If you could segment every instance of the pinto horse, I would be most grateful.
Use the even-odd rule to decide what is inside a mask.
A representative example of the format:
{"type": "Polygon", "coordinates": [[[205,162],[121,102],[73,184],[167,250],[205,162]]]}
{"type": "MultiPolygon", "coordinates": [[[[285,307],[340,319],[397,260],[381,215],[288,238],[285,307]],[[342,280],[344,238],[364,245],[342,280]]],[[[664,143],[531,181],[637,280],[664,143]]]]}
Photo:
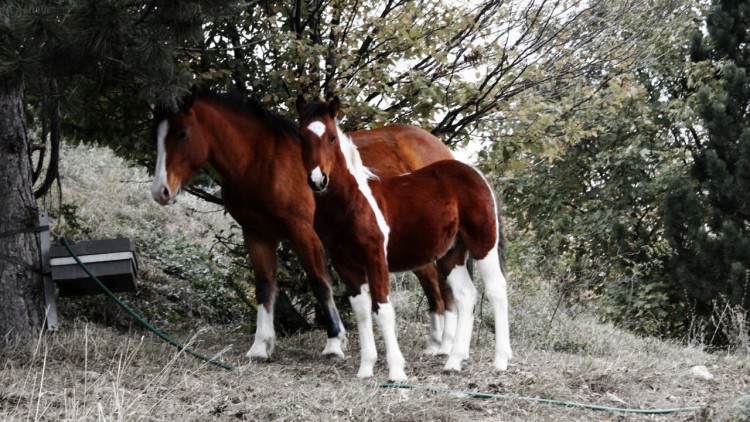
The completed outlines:
{"type": "Polygon", "coordinates": [[[444,369],[448,371],[460,371],[462,361],[468,357],[477,291],[466,268],[468,255],[476,259],[495,317],[496,346],[494,364],[497,369],[505,370],[512,355],[509,338],[507,292],[502,267],[503,246],[500,217],[494,193],[486,179],[474,168],[454,160],[439,161],[403,176],[378,178],[365,167],[355,144],[337,127],[338,99],[325,103],[306,103],[301,96],[297,102],[302,142],[302,159],[308,174],[308,183],[316,193],[315,229],[328,251],[335,269],[347,284],[360,335],[361,351],[360,377],[371,377],[377,356],[372,329],[372,314],[381,330],[385,344],[390,380],[405,379],[404,361],[396,339],[394,310],[389,300],[389,271],[405,271],[436,261],[453,291],[458,317],[455,339],[444,369]]]}
{"type": "MultiPolygon", "coordinates": [[[[299,130],[295,122],[269,112],[255,102],[233,94],[218,94],[194,91],[178,112],[155,116],[155,136],[158,150],[155,178],[151,188],[154,199],[162,205],[174,203],[183,186],[207,163],[220,175],[223,201],[228,212],[241,226],[246,248],[255,271],[256,296],[259,304],[256,333],[253,344],[247,354],[253,361],[264,361],[270,358],[274,347],[273,307],[276,293],[277,249],[279,241],[290,240],[308,277],[313,293],[322,306],[328,334],[324,355],[344,358],[345,331],[332,297],[323,248],[313,228],[314,201],[311,189],[300,185],[307,177],[301,162],[299,130]]],[[[367,163],[383,175],[402,174],[439,160],[452,158],[450,151],[438,139],[422,129],[409,126],[394,126],[376,130],[351,133],[363,152],[367,163]]],[[[441,337],[450,337],[452,297],[444,279],[440,280],[434,263],[414,271],[427,294],[431,317],[431,330],[426,353],[439,352],[441,337]]]]}

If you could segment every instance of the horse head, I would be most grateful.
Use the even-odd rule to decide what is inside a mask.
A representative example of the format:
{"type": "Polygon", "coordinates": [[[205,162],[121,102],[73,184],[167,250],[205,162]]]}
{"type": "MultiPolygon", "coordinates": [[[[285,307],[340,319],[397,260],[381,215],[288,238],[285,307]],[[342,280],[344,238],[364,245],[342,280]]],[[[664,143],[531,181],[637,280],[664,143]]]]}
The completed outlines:
{"type": "Polygon", "coordinates": [[[151,188],[152,196],[158,203],[165,205],[174,203],[183,186],[194,176],[207,161],[209,156],[208,137],[204,135],[204,129],[198,118],[198,111],[195,103],[197,94],[194,90],[178,112],[170,112],[156,111],[155,116],[155,124],[153,132],[157,145],[157,157],[154,180],[151,188]]]}
{"type": "Polygon", "coordinates": [[[334,167],[336,151],[340,148],[340,133],[337,127],[336,118],[338,114],[340,105],[338,97],[327,103],[323,102],[315,102],[307,103],[301,94],[297,100],[296,105],[300,120],[300,133],[303,164],[308,174],[308,183],[315,192],[323,192],[327,188],[330,174],[334,167]]]}

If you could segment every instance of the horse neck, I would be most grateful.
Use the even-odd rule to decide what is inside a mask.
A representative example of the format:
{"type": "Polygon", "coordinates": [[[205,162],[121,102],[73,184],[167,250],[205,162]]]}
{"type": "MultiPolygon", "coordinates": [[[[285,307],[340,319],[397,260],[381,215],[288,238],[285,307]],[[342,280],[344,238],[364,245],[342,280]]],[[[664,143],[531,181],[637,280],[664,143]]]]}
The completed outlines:
{"type": "Polygon", "coordinates": [[[210,139],[209,155],[208,162],[221,176],[223,181],[245,180],[245,171],[253,167],[252,163],[267,160],[272,156],[275,145],[275,139],[261,121],[249,115],[226,109],[219,110],[204,104],[205,109],[204,113],[209,117],[204,120],[203,126],[206,139],[210,139]]]}
{"type": "MultiPolygon", "coordinates": [[[[343,146],[335,152],[336,168],[339,169],[336,176],[332,176],[329,185],[330,193],[322,198],[331,197],[338,209],[344,209],[354,212],[360,211],[356,207],[376,207],[375,198],[380,193],[378,189],[373,190],[370,185],[369,180],[376,178],[374,174],[364,166],[358,151],[352,140],[339,129],[338,133],[339,141],[343,146]]],[[[384,216],[380,215],[375,218],[382,220],[384,216]]]]}
{"type": "Polygon", "coordinates": [[[337,153],[339,165],[344,167],[352,176],[357,184],[361,186],[368,186],[368,180],[377,177],[366,167],[365,167],[360,154],[352,139],[337,127],[337,134],[339,139],[340,147],[337,153]]]}

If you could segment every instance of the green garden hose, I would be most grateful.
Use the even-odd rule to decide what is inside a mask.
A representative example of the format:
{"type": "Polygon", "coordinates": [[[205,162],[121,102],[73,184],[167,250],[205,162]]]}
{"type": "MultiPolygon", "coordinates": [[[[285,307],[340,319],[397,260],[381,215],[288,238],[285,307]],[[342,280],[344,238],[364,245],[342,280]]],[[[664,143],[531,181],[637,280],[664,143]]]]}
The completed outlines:
{"type": "Polygon", "coordinates": [[[234,370],[233,366],[206,356],[185,346],[164,333],[157,329],[122,301],[97,278],[75,253],[70,246],[65,237],[61,237],[60,239],[70,255],[86,273],[87,275],[97,283],[103,292],[113,300],[122,308],[146,328],[167,342],[180,350],[190,354],[208,363],[222,368],[226,370],[234,370]]]}

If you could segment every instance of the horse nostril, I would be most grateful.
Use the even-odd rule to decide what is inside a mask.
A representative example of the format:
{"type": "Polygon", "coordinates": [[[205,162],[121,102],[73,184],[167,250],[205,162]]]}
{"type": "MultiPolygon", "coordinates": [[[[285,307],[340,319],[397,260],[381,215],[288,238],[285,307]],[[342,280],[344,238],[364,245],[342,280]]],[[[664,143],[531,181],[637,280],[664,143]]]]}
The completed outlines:
{"type": "Polygon", "coordinates": [[[170,193],[168,187],[164,187],[162,191],[162,195],[164,199],[169,199],[170,197],[170,193]]]}
{"type": "Polygon", "coordinates": [[[313,174],[308,175],[307,181],[310,187],[316,192],[320,192],[326,189],[328,182],[328,177],[324,174],[313,174]]]}

